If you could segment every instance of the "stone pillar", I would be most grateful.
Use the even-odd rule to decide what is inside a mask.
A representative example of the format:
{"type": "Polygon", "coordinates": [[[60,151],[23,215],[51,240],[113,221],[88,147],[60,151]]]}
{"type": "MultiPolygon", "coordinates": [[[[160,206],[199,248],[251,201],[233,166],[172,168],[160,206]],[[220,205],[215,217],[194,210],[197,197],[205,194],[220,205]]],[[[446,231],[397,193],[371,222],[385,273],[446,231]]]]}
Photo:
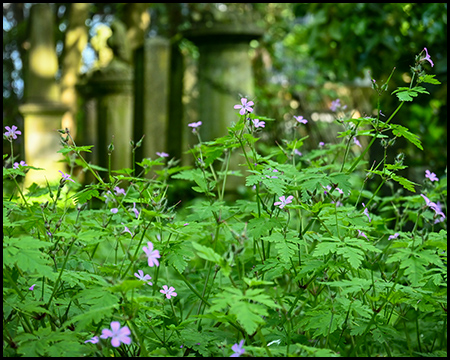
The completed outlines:
{"type": "Polygon", "coordinates": [[[62,117],[67,108],[60,101],[60,90],[55,78],[58,68],[58,61],[55,48],[54,31],[54,15],[49,4],[36,4],[31,7],[29,26],[29,49],[26,62],[25,73],[24,103],[18,108],[24,117],[25,160],[28,165],[45,169],[39,171],[30,169],[25,178],[25,188],[34,182],[45,187],[47,178],[49,183],[55,183],[62,177],[58,170],[66,172],[66,164],[57,161],[64,159],[63,155],[57,152],[61,147],[59,134],[56,130],[61,128],[62,117]]]}
{"type": "MultiPolygon", "coordinates": [[[[146,39],[143,47],[137,50],[135,54],[135,85],[136,89],[135,110],[135,119],[134,142],[139,141],[144,133],[145,137],[142,146],[136,150],[137,161],[141,161],[142,158],[157,158],[156,152],[168,152],[168,146],[167,142],[168,134],[168,109],[170,61],[170,40],[160,37],[153,37],[155,38],[146,39]]],[[[171,157],[176,154],[170,154],[171,157]]],[[[151,176],[150,172],[147,176],[151,176]]]]}
{"type": "MultiPolygon", "coordinates": [[[[237,23],[227,24],[216,24],[212,26],[193,29],[185,32],[185,37],[193,42],[199,48],[198,73],[198,86],[199,92],[198,103],[199,119],[202,123],[200,133],[203,141],[211,141],[218,137],[227,135],[227,128],[239,120],[233,105],[240,104],[241,96],[253,101],[254,91],[254,80],[251,61],[249,54],[249,42],[262,36],[262,30],[250,24],[241,24],[237,23]]],[[[238,185],[243,183],[242,178],[228,177],[227,182],[229,190],[235,190],[238,185]]],[[[243,159],[235,153],[231,159],[230,170],[242,169],[237,166],[243,159]]]]}
{"type": "Polygon", "coordinates": [[[203,122],[200,131],[203,140],[208,141],[227,134],[227,127],[238,120],[233,106],[240,103],[241,95],[250,99],[254,94],[254,81],[251,60],[248,54],[250,40],[258,38],[262,35],[262,30],[251,25],[235,24],[216,24],[211,27],[206,27],[190,30],[185,33],[185,37],[194,42],[198,47],[200,55],[198,65],[199,97],[199,120],[203,122]]]}
{"type": "Polygon", "coordinates": [[[126,40],[126,31],[124,25],[117,20],[111,25],[112,35],[108,40],[108,45],[113,49],[114,57],[106,67],[96,71],[88,78],[86,83],[77,87],[87,99],[89,103],[96,104],[96,109],[92,113],[96,115],[95,124],[91,123],[87,124],[86,128],[97,132],[97,138],[93,149],[94,157],[98,159],[98,165],[108,169],[108,146],[113,140],[114,148],[111,157],[111,170],[119,170],[123,168],[131,168],[131,147],[130,142],[133,138],[133,108],[134,104],[133,83],[133,68],[129,62],[130,54],[126,40]]]}

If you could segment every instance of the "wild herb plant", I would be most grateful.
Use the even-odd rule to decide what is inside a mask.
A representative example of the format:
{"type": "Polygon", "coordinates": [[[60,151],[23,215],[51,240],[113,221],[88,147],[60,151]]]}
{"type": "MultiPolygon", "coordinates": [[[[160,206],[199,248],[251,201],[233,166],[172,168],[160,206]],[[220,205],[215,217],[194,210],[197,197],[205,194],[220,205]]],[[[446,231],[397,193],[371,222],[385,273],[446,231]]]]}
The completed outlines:
{"type": "MultiPolygon", "coordinates": [[[[3,356],[392,356],[446,356],[446,278],[446,177],[427,170],[422,184],[417,184],[399,175],[407,160],[400,153],[391,165],[386,156],[396,138],[404,137],[422,151],[421,140],[407,128],[392,121],[402,106],[427,90],[421,84],[440,84],[423,70],[424,61],[434,65],[426,49],[416,57],[410,85],[393,91],[400,103],[392,112],[381,105],[390,78],[382,85],[372,79],[377,96],[376,116],[353,118],[337,98],[331,105],[342,131],[336,134],[340,141],[335,144],[320,144],[309,152],[301,149],[305,138],[288,139],[266,155],[258,150],[258,136],[270,119],[254,114],[254,102],[243,97],[235,109],[239,111],[236,123],[228,129],[228,135],[206,142],[200,136],[201,122],[188,124],[199,143],[190,150],[196,162],[194,167],[182,167],[165,153],[137,162],[144,172],[137,174],[134,167],[116,172],[90,164],[82,157],[92,146],[76,146],[68,129],[61,130],[62,150],[71,165],[70,174],[62,173],[59,184],[40,187],[34,183],[25,194],[17,179],[28,171],[41,171],[10,155],[4,155],[4,182],[14,181],[14,191],[3,195],[3,356]],[[168,203],[173,179],[189,182],[198,196],[188,204],[168,203]],[[236,201],[228,200],[227,180],[234,176],[242,177],[248,192],[236,201]],[[70,176],[76,164],[91,172],[97,181],[83,187],[70,176]],[[379,163],[367,164],[365,156],[376,141],[381,142],[385,155],[379,163]],[[406,190],[381,197],[380,189],[393,181],[406,190]],[[232,169],[232,153],[240,153],[240,170],[232,169]],[[369,138],[367,147],[359,149],[362,137],[369,138]],[[150,179],[142,175],[154,169],[156,176],[150,179]],[[378,185],[373,192],[369,185],[376,180],[378,185]],[[93,206],[95,200],[102,202],[100,208],[93,206]]],[[[7,128],[4,137],[12,143],[21,134],[17,127],[7,128]]],[[[295,115],[296,126],[308,126],[308,120],[295,115]]],[[[114,156],[112,145],[108,156],[114,156]]]]}

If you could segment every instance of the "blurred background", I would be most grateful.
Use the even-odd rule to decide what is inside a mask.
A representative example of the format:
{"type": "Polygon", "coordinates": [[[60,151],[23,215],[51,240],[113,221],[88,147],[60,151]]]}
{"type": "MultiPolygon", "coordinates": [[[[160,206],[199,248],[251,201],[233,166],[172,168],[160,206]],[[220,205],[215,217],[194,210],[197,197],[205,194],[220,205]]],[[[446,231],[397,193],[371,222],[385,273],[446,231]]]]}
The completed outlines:
{"type": "MultiPolygon", "coordinates": [[[[331,102],[339,98],[353,116],[375,116],[377,97],[371,86],[371,77],[382,85],[396,67],[387,90],[381,98],[381,109],[388,119],[400,102],[390,93],[400,86],[409,86],[415,56],[426,47],[435,66],[424,65],[428,74],[435,74],[441,85],[424,85],[431,95],[422,94],[411,103],[406,103],[393,121],[419,136],[424,149],[423,153],[401,137],[390,151],[391,158],[403,152],[408,167],[402,175],[419,183],[423,182],[425,168],[441,176],[446,172],[447,156],[447,4],[443,3],[320,3],[123,3],[117,4],[91,3],[55,4],[3,3],[3,126],[16,125],[23,133],[13,142],[17,161],[25,159],[28,165],[45,168],[47,180],[60,180],[58,170],[67,171],[62,154],[52,155],[62,147],[56,129],[69,128],[77,146],[95,145],[88,159],[101,167],[107,167],[108,145],[114,143],[113,169],[130,168],[132,159],[130,140],[137,142],[145,135],[140,148],[136,149],[135,160],[159,158],[156,152],[164,152],[186,164],[190,161],[184,152],[197,141],[187,124],[202,120],[201,139],[209,140],[226,134],[226,127],[238,119],[233,108],[243,96],[255,102],[255,113],[272,119],[261,134],[261,151],[268,151],[284,138],[292,138],[294,115],[309,119],[308,125],[299,129],[299,136],[309,136],[301,150],[316,149],[320,142],[328,143],[337,141],[336,134],[343,129],[334,122],[335,114],[330,108],[331,102]]],[[[380,159],[381,150],[375,146],[371,150],[369,162],[380,159]]],[[[80,171],[76,175],[81,183],[93,181],[80,171]]],[[[11,152],[10,143],[3,140],[3,154],[11,152]]],[[[44,182],[42,172],[37,175],[28,181],[44,182]]]]}

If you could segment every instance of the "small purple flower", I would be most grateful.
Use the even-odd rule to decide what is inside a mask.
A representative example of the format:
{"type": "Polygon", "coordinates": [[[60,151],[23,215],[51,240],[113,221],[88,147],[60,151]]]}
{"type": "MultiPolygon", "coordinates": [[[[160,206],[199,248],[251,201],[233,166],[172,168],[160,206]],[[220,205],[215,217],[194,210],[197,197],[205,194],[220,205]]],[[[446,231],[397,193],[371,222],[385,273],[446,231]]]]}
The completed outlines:
{"type": "Polygon", "coordinates": [[[332,102],[330,106],[330,108],[332,111],[336,111],[338,107],[340,107],[341,106],[340,101],[340,99],[337,99],[333,101],[332,102]]]}
{"type": "Polygon", "coordinates": [[[321,143],[320,141],[318,145],[320,146],[318,147],[322,147],[326,144],[325,143],[321,141],[321,143]]]}
{"type": "Polygon", "coordinates": [[[109,211],[111,211],[111,213],[116,214],[118,212],[118,208],[113,208],[109,211]]]}
{"type": "Polygon", "coordinates": [[[303,116],[294,116],[294,117],[298,123],[307,124],[308,122],[308,120],[304,119],[303,116]]]}
{"type": "Polygon", "coordinates": [[[60,169],[59,172],[61,173],[63,180],[67,181],[68,180],[69,180],[75,183],[75,181],[69,177],[71,176],[71,175],[63,173],[60,169]]]}
{"type": "Polygon", "coordinates": [[[239,343],[240,344],[235,343],[232,347],[232,350],[235,352],[229,357],[241,357],[239,356],[245,353],[245,349],[243,348],[244,340],[243,338],[239,343]]]}
{"type": "Polygon", "coordinates": [[[143,270],[138,270],[138,272],[133,274],[140,280],[145,281],[149,285],[153,285],[152,282],[147,282],[147,281],[151,279],[151,276],[147,274],[144,275],[143,270]]]}
{"type": "Polygon", "coordinates": [[[420,194],[424,199],[426,201],[426,205],[435,211],[436,216],[441,216],[441,218],[445,218],[445,214],[442,212],[442,208],[437,204],[433,202],[430,201],[425,195],[421,194],[420,194]]]}
{"type": "Polygon", "coordinates": [[[125,190],[117,186],[114,189],[115,192],[117,196],[120,194],[126,195],[126,194],[125,190]]]}
{"type": "Polygon", "coordinates": [[[136,204],[135,206],[136,203],[133,203],[133,208],[131,209],[135,214],[136,218],[140,217],[139,216],[139,212],[136,208],[136,204]]]}
{"type": "Polygon", "coordinates": [[[399,235],[399,233],[395,233],[395,234],[389,236],[388,239],[388,240],[392,240],[397,238],[399,235]]]}
{"type": "Polygon", "coordinates": [[[364,214],[368,217],[369,221],[370,223],[371,221],[371,220],[367,207],[366,208],[364,203],[361,204],[364,206],[364,214]]]}
{"type": "Polygon", "coordinates": [[[161,157],[169,157],[169,154],[168,154],[164,152],[156,152],[156,156],[157,155],[161,157]]]}
{"type": "Polygon", "coordinates": [[[356,137],[353,137],[353,140],[355,144],[361,148],[362,148],[362,147],[359,141],[356,137]]]}
{"type": "Polygon", "coordinates": [[[17,135],[21,135],[21,131],[17,130],[18,129],[17,126],[14,125],[13,124],[11,129],[9,126],[7,126],[4,128],[8,131],[4,133],[5,136],[11,139],[17,139],[17,135]]]}
{"type": "Polygon", "coordinates": [[[429,171],[431,170],[425,170],[425,177],[429,179],[431,182],[435,181],[439,181],[439,179],[437,177],[435,173],[431,172],[429,171]]]}
{"type": "Polygon", "coordinates": [[[299,156],[302,156],[302,154],[298,149],[294,149],[294,153],[299,156]]]}
{"type": "Polygon", "coordinates": [[[189,225],[189,223],[185,223],[185,224],[182,225],[185,226],[189,225]]]}
{"type": "Polygon", "coordinates": [[[143,247],[143,251],[145,252],[148,258],[148,265],[151,267],[155,266],[153,265],[159,266],[159,262],[157,259],[161,257],[159,251],[157,250],[153,250],[153,245],[151,242],[147,242],[147,247],[145,246],[143,247]]]}
{"type": "Polygon", "coordinates": [[[425,60],[429,62],[430,62],[430,63],[433,68],[434,64],[433,61],[431,59],[430,55],[429,55],[426,47],[425,46],[423,50],[425,51],[426,55],[426,56],[421,58],[420,61],[425,61],[425,60]]]}
{"type": "Polygon", "coordinates": [[[358,237],[361,236],[366,238],[367,239],[368,239],[365,233],[361,231],[358,229],[357,228],[358,233],[358,237]]]}
{"type": "Polygon", "coordinates": [[[200,121],[197,122],[189,123],[188,126],[194,128],[194,129],[200,127],[202,124],[202,122],[200,121]]]}
{"type": "Polygon", "coordinates": [[[163,285],[163,289],[160,290],[161,293],[165,294],[167,299],[170,299],[172,297],[176,297],[178,293],[174,292],[175,288],[171,286],[170,289],[167,285],[163,285]]]}
{"type": "Polygon", "coordinates": [[[128,336],[131,334],[130,329],[126,326],[125,326],[121,328],[120,326],[120,322],[116,321],[112,321],[110,325],[112,330],[107,329],[103,329],[100,338],[105,339],[112,337],[111,343],[113,347],[119,347],[121,342],[128,345],[131,343],[131,338],[128,336]]]}
{"type": "Polygon", "coordinates": [[[252,111],[253,113],[253,108],[250,107],[254,105],[254,103],[253,101],[249,101],[245,98],[241,98],[241,104],[243,105],[236,105],[235,104],[234,109],[240,109],[239,113],[241,114],[239,115],[243,115],[247,112],[251,113],[252,111]]]}
{"type": "Polygon", "coordinates": [[[288,204],[292,202],[293,196],[291,195],[286,198],[283,196],[279,197],[280,202],[276,202],[275,201],[274,206],[279,206],[280,209],[282,209],[288,204]]]}
{"type": "MultiPolygon", "coordinates": [[[[127,226],[124,225],[124,229],[125,228],[122,232],[122,234],[126,232],[128,232],[133,238],[133,235],[127,226]]],[[[124,224],[122,223],[121,223],[122,225],[124,224]]]]}
{"type": "Polygon", "coordinates": [[[36,284],[34,284],[28,289],[31,291],[33,291],[36,284]]]}
{"type": "Polygon", "coordinates": [[[260,127],[264,128],[265,126],[265,122],[263,121],[258,120],[260,119],[253,119],[252,121],[255,127],[256,128],[260,127]]]}
{"type": "Polygon", "coordinates": [[[22,161],[19,162],[21,163],[15,162],[13,165],[13,169],[18,169],[19,167],[28,166],[28,164],[24,163],[26,162],[22,160],[22,161]]]}
{"type": "Polygon", "coordinates": [[[95,336],[90,339],[85,341],[84,343],[88,343],[89,342],[95,344],[99,342],[99,337],[97,336],[95,336]]]}

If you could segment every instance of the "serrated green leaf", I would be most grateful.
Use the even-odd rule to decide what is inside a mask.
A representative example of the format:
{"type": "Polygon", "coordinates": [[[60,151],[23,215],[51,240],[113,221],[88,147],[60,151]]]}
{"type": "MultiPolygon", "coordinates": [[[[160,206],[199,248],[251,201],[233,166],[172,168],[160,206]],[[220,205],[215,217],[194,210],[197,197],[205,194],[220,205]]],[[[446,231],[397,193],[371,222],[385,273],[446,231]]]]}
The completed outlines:
{"type": "Polygon", "coordinates": [[[409,133],[409,129],[400,125],[395,124],[391,124],[391,128],[394,135],[398,137],[401,136],[405,137],[405,138],[416,146],[421,150],[423,150],[423,148],[421,144],[421,142],[418,136],[410,132],[409,133]]]}

